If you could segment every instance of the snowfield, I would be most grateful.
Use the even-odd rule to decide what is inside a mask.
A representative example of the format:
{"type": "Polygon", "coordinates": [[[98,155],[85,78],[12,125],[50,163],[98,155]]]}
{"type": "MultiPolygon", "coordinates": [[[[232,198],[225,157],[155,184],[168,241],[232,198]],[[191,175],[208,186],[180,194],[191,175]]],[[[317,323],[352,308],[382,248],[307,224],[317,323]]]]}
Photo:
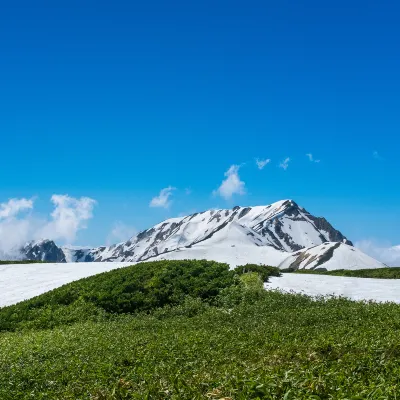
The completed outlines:
{"type": "MultiPolygon", "coordinates": [[[[89,276],[134,264],[130,262],[91,262],[87,263],[65,263],[31,264],[0,265],[0,307],[11,305],[36,296],[61,286],[67,283],[89,276]]],[[[288,292],[302,293],[313,296],[324,295],[330,295],[343,296],[355,300],[372,300],[380,302],[392,301],[400,304],[400,280],[390,279],[375,279],[316,275],[294,274],[288,273],[279,278],[272,277],[265,287],[267,289],[276,289],[288,292]]]]}
{"type": "Polygon", "coordinates": [[[330,296],[328,295],[342,296],[354,300],[372,300],[378,302],[391,302],[400,303],[400,279],[383,279],[361,278],[320,275],[286,273],[279,277],[271,277],[269,282],[264,285],[267,290],[276,289],[285,292],[292,292],[304,294],[312,296],[330,296]]]}
{"type": "Polygon", "coordinates": [[[36,296],[61,286],[67,283],[96,274],[131,265],[133,263],[103,262],[92,262],[88,263],[60,263],[38,264],[22,264],[0,265],[0,307],[11,305],[36,296]]]}

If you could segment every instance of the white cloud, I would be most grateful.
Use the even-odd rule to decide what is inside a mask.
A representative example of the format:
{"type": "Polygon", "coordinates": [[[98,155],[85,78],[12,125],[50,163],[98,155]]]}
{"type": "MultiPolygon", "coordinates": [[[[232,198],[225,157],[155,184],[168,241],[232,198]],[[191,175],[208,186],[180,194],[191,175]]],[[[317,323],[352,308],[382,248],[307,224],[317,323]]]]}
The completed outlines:
{"type": "Polygon", "coordinates": [[[282,161],[279,166],[286,171],[287,170],[289,165],[290,159],[288,156],[287,158],[282,161]]]}
{"type": "Polygon", "coordinates": [[[66,195],[53,195],[51,200],[55,208],[51,215],[52,219],[40,230],[39,234],[41,238],[47,238],[55,240],[64,240],[70,243],[74,242],[77,232],[82,229],[86,229],[86,221],[92,218],[93,214],[92,213],[96,201],[87,197],[82,197],[79,199],[73,198],[66,195]]]}
{"type": "Polygon", "coordinates": [[[265,166],[271,162],[271,160],[269,159],[262,160],[258,159],[256,159],[256,164],[259,170],[262,170],[265,166]]]}
{"type": "Polygon", "coordinates": [[[15,199],[10,199],[8,202],[0,204],[0,220],[5,218],[9,218],[14,216],[21,212],[22,211],[28,210],[33,208],[33,203],[34,203],[33,199],[27,199],[23,198],[21,199],[17,199],[13,198],[15,199]]]}
{"type": "Polygon", "coordinates": [[[233,165],[224,173],[226,179],[222,181],[221,186],[212,193],[215,195],[219,195],[227,200],[231,198],[235,193],[241,195],[245,194],[245,182],[241,181],[238,172],[241,167],[237,165],[233,165]]]}
{"type": "Polygon", "coordinates": [[[149,205],[151,207],[156,207],[167,208],[170,206],[171,202],[169,199],[172,194],[172,192],[177,189],[169,185],[169,187],[165,188],[161,190],[158,196],[154,197],[151,201],[149,205]]]}
{"type": "Polygon", "coordinates": [[[355,243],[355,247],[359,248],[360,250],[374,258],[392,267],[400,267],[400,246],[392,246],[387,243],[381,243],[375,240],[363,240],[355,243]]]}
{"type": "Polygon", "coordinates": [[[313,154],[309,153],[305,155],[309,158],[310,163],[311,162],[320,163],[320,160],[315,160],[313,156],[313,154]]]}
{"type": "Polygon", "coordinates": [[[110,245],[116,243],[123,242],[128,240],[137,233],[137,231],[134,227],[130,226],[127,225],[119,221],[114,224],[114,226],[112,230],[107,238],[107,245],[110,245]]]}
{"type": "Polygon", "coordinates": [[[70,243],[74,241],[78,230],[86,228],[86,223],[92,216],[92,211],[95,204],[95,200],[85,197],[78,199],[70,197],[66,195],[53,195],[51,199],[55,207],[50,219],[36,217],[32,213],[26,214],[25,211],[34,209],[34,199],[12,199],[5,203],[0,204],[0,256],[3,255],[14,257],[18,257],[18,249],[28,241],[43,238],[70,243]]]}

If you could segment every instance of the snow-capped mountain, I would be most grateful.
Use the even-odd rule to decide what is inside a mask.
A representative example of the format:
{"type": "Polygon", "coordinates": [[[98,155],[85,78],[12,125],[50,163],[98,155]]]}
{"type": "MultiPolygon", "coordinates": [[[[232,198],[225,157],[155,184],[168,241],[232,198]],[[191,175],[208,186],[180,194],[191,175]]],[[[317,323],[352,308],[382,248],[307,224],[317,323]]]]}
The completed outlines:
{"type": "MultiPolygon", "coordinates": [[[[327,242],[337,242],[352,245],[352,243],[330,224],[326,219],[314,216],[291,200],[283,200],[267,206],[245,207],[235,207],[231,209],[210,210],[183,217],[169,219],[137,234],[126,242],[107,247],[88,249],[64,248],[60,249],[64,255],[65,261],[74,262],[108,261],[129,262],[138,262],[150,259],[195,258],[207,258],[234,264],[252,262],[279,265],[290,253],[327,242]]],[[[36,248],[35,253],[29,252],[30,257],[43,257],[44,248],[57,246],[52,241],[42,241],[43,250],[36,248]]]]}
{"type": "Polygon", "coordinates": [[[21,251],[24,259],[33,260],[37,260],[51,262],[66,262],[66,258],[64,253],[62,249],[55,244],[54,241],[48,240],[40,240],[38,241],[32,241],[26,244],[21,251]]]}
{"type": "Polygon", "coordinates": [[[258,247],[269,247],[270,252],[291,252],[330,241],[352,244],[340,232],[336,230],[323,218],[314,217],[304,209],[300,207],[292,200],[283,200],[267,206],[245,207],[235,207],[231,209],[210,210],[179,218],[173,218],[160,223],[149,229],[139,233],[126,242],[108,247],[101,247],[90,250],[79,250],[75,252],[75,261],[127,261],[138,262],[185,249],[197,249],[201,247],[213,247],[217,241],[225,247],[249,245],[254,249],[258,247]],[[237,231],[232,238],[234,226],[237,231]]]}

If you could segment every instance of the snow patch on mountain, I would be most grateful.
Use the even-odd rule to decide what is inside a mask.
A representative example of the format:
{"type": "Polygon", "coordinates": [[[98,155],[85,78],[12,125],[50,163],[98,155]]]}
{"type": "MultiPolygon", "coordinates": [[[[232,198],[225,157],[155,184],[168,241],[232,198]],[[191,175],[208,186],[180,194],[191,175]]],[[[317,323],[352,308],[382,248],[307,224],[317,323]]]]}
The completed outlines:
{"type": "Polygon", "coordinates": [[[324,269],[328,271],[340,269],[346,269],[350,270],[376,268],[384,268],[386,265],[361,252],[361,251],[353,247],[343,243],[327,242],[321,245],[308,248],[295,252],[286,258],[283,262],[278,265],[280,269],[288,269],[293,270],[304,269],[308,269],[312,270],[317,269],[324,269]]]}

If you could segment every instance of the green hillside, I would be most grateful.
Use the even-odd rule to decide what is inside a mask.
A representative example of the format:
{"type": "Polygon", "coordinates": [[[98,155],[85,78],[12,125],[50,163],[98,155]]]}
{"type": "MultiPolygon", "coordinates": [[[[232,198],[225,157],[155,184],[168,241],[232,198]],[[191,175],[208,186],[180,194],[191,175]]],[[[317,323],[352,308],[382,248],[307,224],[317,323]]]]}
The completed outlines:
{"type": "Polygon", "coordinates": [[[8,400],[27,399],[94,399],[98,400],[149,399],[193,400],[208,399],[226,400],[271,399],[399,399],[400,385],[400,306],[393,304],[360,303],[341,299],[321,299],[316,301],[305,296],[263,291],[262,284],[268,278],[263,272],[251,271],[259,267],[240,267],[236,272],[229,271],[227,265],[204,261],[161,261],[115,270],[69,284],[30,300],[0,310],[0,399],[8,400]]]}

